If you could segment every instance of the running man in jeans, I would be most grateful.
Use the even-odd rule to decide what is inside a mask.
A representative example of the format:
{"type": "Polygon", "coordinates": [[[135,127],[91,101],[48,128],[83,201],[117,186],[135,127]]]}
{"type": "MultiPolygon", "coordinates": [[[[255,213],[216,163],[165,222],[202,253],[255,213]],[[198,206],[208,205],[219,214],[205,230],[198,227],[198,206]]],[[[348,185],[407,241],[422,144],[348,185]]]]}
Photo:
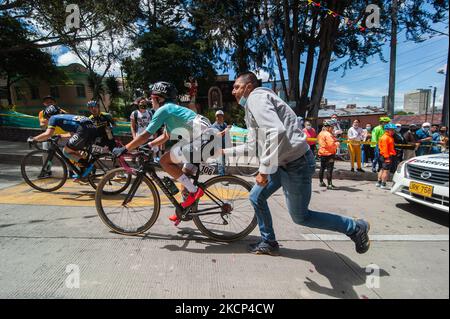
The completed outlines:
{"type": "MultiPolygon", "coordinates": [[[[257,142],[261,142],[260,163],[259,173],[256,178],[256,183],[250,194],[250,199],[255,211],[261,235],[260,242],[248,246],[251,253],[258,254],[279,255],[279,249],[272,223],[272,217],[267,201],[269,197],[282,187],[287,201],[288,210],[294,223],[304,226],[335,231],[346,234],[355,242],[357,253],[364,253],[368,251],[370,245],[368,233],[370,228],[367,222],[333,214],[308,210],[312,191],[311,187],[315,166],[314,156],[307,143],[305,134],[298,128],[297,117],[292,108],[288,105],[270,89],[259,87],[257,78],[253,72],[247,72],[239,75],[234,84],[232,93],[238,102],[245,110],[245,121],[250,134],[248,148],[255,147],[257,142]],[[263,135],[263,141],[255,138],[257,132],[259,136],[263,135]]],[[[241,147],[222,150],[225,155],[244,152],[246,144],[241,147]]]]}
{"type": "MultiPolygon", "coordinates": [[[[160,163],[165,172],[177,180],[188,190],[189,194],[181,205],[186,208],[192,205],[205,194],[203,190],[194,185],[190,178],[185,174],[179,164],[192,163],[190,156],[192,153],[192,144],[202,138],[211,125],[209,120],[187,108],[175,104],[177,96],[177,90],[171,83],[165,82],[159,82],[153,85],[151,95],[153,108],[158,110],[154,114],[152,119],[145,131],[139,135],[124,147],[116,148],[112,151],[115,156],[119,156],[146,143],[151,135],[154,135],[164,124],[166,127],[165,133],[148,144],[151,148],[162,145],[170,139],[171,134],[176,136],[183,135],[182,133],[189,133],[190,136],[183,136],[184,145],[179,144],[171,148],[170,152],[164,154],[160,159],[160,163]]],[[[177,224],[179,223],[177,215],[173,215],[168,218],[177,224]]]]}

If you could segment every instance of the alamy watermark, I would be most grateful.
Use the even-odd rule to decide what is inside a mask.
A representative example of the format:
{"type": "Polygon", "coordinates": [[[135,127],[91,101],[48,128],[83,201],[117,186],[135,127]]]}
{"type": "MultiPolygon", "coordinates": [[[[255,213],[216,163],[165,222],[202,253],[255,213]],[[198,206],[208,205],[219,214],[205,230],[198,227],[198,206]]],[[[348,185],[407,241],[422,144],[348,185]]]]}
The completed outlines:
{"type": "Polygon", "coordinates": [[[68,30],[75,29],[79,29],[80,27],[80,10],[78,5],[76,4],[70,4],[66,6],[66,13],[70,13],[69,14],[66,18],[66,24],[65,22],[66,27],[68,30]]]}
{"type": "Polygon", "coordinates": [[[79,289],[80,287],[80,269],[78,265],[74,264],[70,264],[66,266],[65,272],[70,275],[66,276],[65,284],[66,288],[71,289],[79,289]]]}
{"type": "Polygon", "coordinates": [[[366,278],[366,287],[370,289],[379,289],[380,287],[380,267],[375,264],[371,264],[367,266],[366,267],[365,271],[367,275],[368,274],[366,278]]]}

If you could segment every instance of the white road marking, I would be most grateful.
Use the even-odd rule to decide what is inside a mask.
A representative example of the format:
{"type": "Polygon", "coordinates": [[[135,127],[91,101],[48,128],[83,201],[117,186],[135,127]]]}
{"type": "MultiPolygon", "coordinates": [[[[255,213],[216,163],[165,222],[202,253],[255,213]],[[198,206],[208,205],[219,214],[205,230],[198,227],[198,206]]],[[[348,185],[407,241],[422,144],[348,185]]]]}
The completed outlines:
{"type": "MultiPolygon", "coordinates": [[[[449,235],[424,235],[420,234],[414,235],[415,234],[407,235],[369,235],[371,241],[401,241],[434,242],[449,241],[449,235]]],[[[351,239],[344,235],[322,234],[303,234],[302,236],[304,241],[348,241],[351,239]]]]}

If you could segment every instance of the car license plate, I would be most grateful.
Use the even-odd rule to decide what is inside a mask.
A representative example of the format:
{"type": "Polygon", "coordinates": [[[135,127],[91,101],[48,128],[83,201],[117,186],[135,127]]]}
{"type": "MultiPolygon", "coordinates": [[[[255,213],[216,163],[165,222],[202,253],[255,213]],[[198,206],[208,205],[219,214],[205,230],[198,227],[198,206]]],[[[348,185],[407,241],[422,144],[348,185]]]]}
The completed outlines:
{"type": "Polygon", "coordinates": [[[433,186],[431,186],[424,184],[413,182],[411,182],[409,187],[409,191],[412,193],[426,197],[432,197],[433,193],[433,186]]]}

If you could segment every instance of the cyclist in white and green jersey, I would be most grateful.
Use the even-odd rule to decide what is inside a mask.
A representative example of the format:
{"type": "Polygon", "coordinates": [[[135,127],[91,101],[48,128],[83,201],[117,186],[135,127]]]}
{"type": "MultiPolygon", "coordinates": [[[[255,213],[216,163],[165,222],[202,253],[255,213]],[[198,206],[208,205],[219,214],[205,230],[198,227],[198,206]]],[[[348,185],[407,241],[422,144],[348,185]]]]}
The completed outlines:
{"type": "MultiPolygon", "coordinates": [[[[152,86],[151,96],[153,107],[156,111],[146,130],[124,147],[114,149],[114,155],[119,156],[142,145],[148,141],[149,137],[164,125],[166,129],[164,133],[153,141],[149,143],[150,147],[160,146],[169,140],[171,136],[181,136],[182,140],[173,147],[169,153],[164,154],[161,158],[160,163],[163,169],[170,175],[181,183],[188,190],[189,195],[182,204],[183,209],[192,205],[200,198],[204,195],[203,190],[195,186],[187,175],[184,174],[182,169],[179,164],[192,163],[196,161],[191,158],[196,152],[201,152],[201,146],[205,135],[213,136],[216,130],[210,129],[211,124],[209,120],[187,108],[178,105],[174,103],[177,96],[177,90],[171,83],[165,82],[158,82],[152,86]]],[[[171,220],[177,217],[171,216],[171,220]]]]}

